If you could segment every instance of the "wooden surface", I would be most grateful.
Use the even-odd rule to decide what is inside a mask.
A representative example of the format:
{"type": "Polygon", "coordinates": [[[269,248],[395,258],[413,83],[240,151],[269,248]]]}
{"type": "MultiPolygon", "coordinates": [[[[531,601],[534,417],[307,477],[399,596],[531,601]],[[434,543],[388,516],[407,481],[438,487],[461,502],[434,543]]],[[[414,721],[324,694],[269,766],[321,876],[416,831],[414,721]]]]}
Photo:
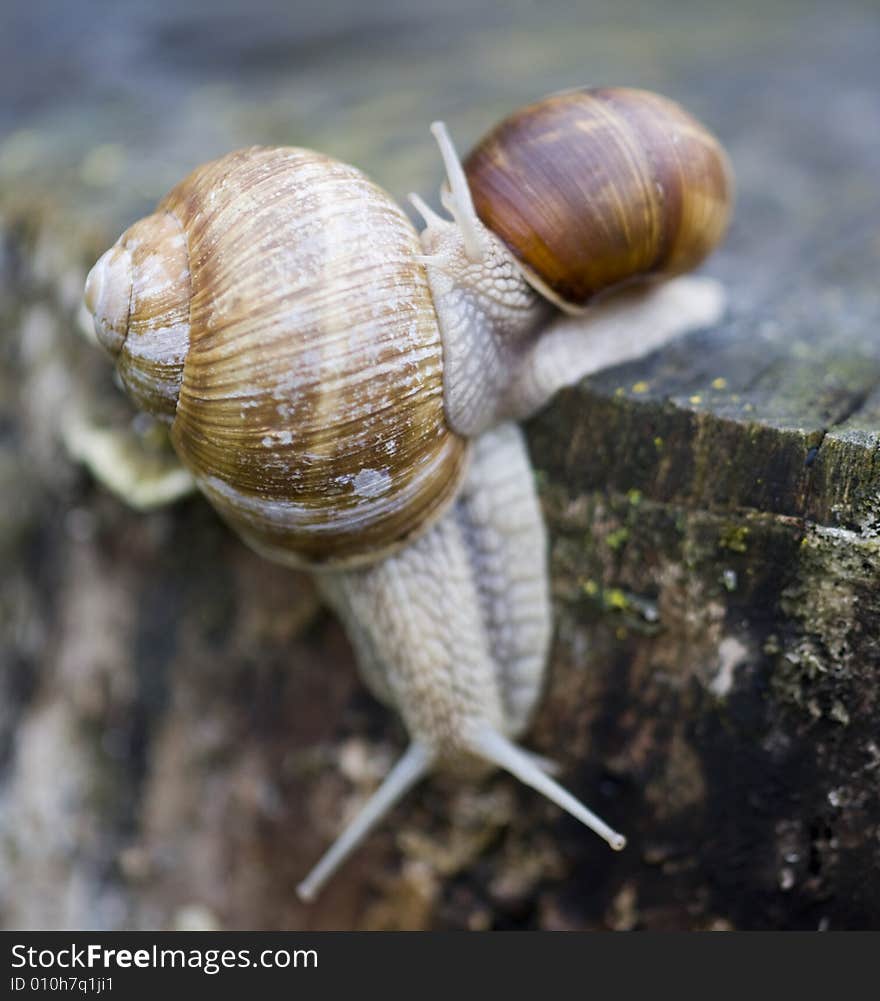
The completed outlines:
{"type": "Polygon", "coordinates": [[[880,643],[878,448],[880,434],[880,13],[875,3],[595,4],[340,3],[317,8],[265,0],[247,5],[186,2],[145,9],[118,2],[4,6],[0,45],[0,680],[0,920],[8,928],[863,928],[880,926],[880,643]],[[406,800],[310,909],[297,903],[292,888],[402,747],[402,728],[364,692],[340,627],[318,606],[308,578],[264,563],[233,539],[201,500],[145,516],[126,509],[65,455],[59,432],[71,412],[122,425],[132,417],[102,358],[75,334],[83,275],[100,250],[195,164],[239,145],[274,142],[314,146],[363,167],[400,199],[411,189],[433,196],[442,173],[426,124],[444,116],[462,150],[500,115],[546,92],[584,82],[643,85],[681,100],[724,140],[739,178],[736,217],[728,243],[703,269],[726,282],[731,310],[722,324],[566,392],[528,427],[551,536],[557,630],[550,683],[530,744],[563,764],[565,782],[631,838],[619,856],[503,775],[469,788],[431,780],[406,800]]]}

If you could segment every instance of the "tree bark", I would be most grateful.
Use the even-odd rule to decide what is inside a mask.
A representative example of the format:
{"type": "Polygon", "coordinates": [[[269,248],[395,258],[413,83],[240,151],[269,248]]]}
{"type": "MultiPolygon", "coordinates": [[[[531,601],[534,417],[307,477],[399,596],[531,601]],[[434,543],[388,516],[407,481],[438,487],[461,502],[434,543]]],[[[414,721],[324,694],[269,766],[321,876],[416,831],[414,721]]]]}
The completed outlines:
{"type": "MultiPolygon", "coordinates": [[[[40,24],[52,99],[22,66],[20,108],[5,113],[13,129],[0,144],[0,658],[0,922],[10,928],[538,928],[544,929],[861,928],[880,927],[880,588],[880,337],[880,193],[880,109],[873,99],[878,29],[869,2],[795,14],[785,2],[726,11],[719,25],[645,4],[626,26],[609,16],[523,8],[512,27],[462,4],[425,4],[384,26],[360,4],[293,23],[284,6],[265,0],[233,57],[217,35],[188,50],[180,31],[201,10],[193,0],[170,11],[95,24],[94,61],[71,49],[73,26],[40,24]],[[234,538],[199,498],[149,515],[128,510],[71,461],[60,442],[65,422],[78,413],[121,428],[133,417],[102,356],[76,335],[85,270],[118,233],[198,161],[255,141],[311,145],[365,167],[396,195],[434,189],[441,173],[425,125],[445,111],[462,148],[515,103],[582,81],[586,65],[592,78],[647,85],[681,99],[721,135],[740,179],[736,223],[725,247],[706,268],[726,283],[732,308],[722,324],[564,392],[526,427],[550,534],[556,633],[548,688],[528,745],[560,763],[565,783],[630,839],[619,855],[503,774],[470,786],[433,778],[408,797],[310,907],[297,902],[294,887],[405,746],[402,726],[364,691],[340,626],[319,604],[309,577],[266,564],[234,538]],[[384,43],[369,57],[352,38],[382,28],[384,43]],[[441,39],[463,46],[466,68],[453,74],[441,39]],[[503,80],[497,70],[502,53],[530,70],[503,80]],[[215,79],[231,57],[238,75],[224,90],[215,79]],[[72,73],[76,102],[61,96],[72,73]]],[[[10,40],[34,25],[19,12],[10,40]]],[[[4,64],[22,65],[29,50],[21,45],[4,64]]]]}

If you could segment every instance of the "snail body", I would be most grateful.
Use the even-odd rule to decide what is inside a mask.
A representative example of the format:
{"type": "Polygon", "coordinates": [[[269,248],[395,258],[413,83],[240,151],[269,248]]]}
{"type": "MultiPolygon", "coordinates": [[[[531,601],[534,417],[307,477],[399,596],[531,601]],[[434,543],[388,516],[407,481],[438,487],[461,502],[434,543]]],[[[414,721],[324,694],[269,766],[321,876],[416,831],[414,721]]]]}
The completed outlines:
{"type": "MultiPolygon", "coordinates": [[[[555,94],[511,114],[479,141],[460,167],[442,126],[434,128],[450,179],[441,199],[453,216],[453,224],[426,212],[422,243],[434,259],[428,270],[446,349],[444,387],[447,416],[453,429],[471,437],[503,419],[520,419],[546,403],[547,396],[527,397],[509,391],[512,385],[527,382],[536,342],[544,337],[551,308],[578,315],[597,299],[630,285],[667,279],[696,267],[723,237],[730,219],[733,175],[719,140],[676,103],[650,92],[628,88],[595,88],[555,94]]],[[[573,381],[580,377],[583,351],[564,359],[573,381]]]]}
{"type": "Polygon", "coordinates": [[[479,144],[462,167],[443,124],[433,126],[449,179],[441,198],[451,220],[411,196],[426,225],[420,235],[388,195],[357,170],[308,149],[253,147],[199,167],[160,202],[155,213],[131,227],[91,270],[85,292],[99,340],[116,360],[122,382],[140,405],[168,424],[172,444],[208,499],[250,545],[268,558],[314,570],[320,589],[348,629],[365,681],[377,696],[400,711],[413,743],[366,806],[299,888],[309,899],[405,790],[434,767],[470,774],[499,765],[555,801],[619,849],[625,840],[548,776],[545,763],[517,746],[540,698],[551,628],[545,532],[522,434],[513,422],[541,407],[557,389],[595,370],[643,354],[681,331],[716,319],[723,301],[716,283],[684,278],[588,308],[575,327],[559,310],[582,311],[594,297],[629,281],[674,274],[699,262],[727,225],[729,170],[717,142],[676,106],[641,91],[580,92],[576,114],[567,95],[557,95],[514,115],[479,144]],[[588,142],[577,184],[564,171],[539,170],[550,182],[542,193],[525,175],[518,146],[558,144],[564,122],[574,122],[573,146],[588,142]],[[494,202],[507,203],[517,193],[555,203],[552,210],[525,209],[509,228],[498,223],[494,202]],[[649,128],[636,166],[632,133],[651,110],[662,122],[649,128]],[[576,251],[578,277],[559,278],[556,258],[576,251]],[[519,235],[533,217],[551,226],[525,242],[519,235]],[[616,201],[605,189],[625,175],[616,201]],[[643,255],[628,243],[653,240],[643,255]],[[553,242],[557,221],[569,234],[553,242]],[[584,196],[592,183],[597,204],[584,196]],[[652,157],[674,165],[656,169],[652,157]]]}

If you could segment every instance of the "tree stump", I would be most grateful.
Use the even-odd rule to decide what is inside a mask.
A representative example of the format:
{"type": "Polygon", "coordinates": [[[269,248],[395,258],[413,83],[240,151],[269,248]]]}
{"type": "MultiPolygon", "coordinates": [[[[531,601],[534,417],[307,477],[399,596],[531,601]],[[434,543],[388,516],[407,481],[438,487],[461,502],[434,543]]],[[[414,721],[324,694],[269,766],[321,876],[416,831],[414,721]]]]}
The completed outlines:
{"type": "Polygon", "coordinates": [[[637,2],[576,12],[560,0],[508,15],[456,1],[295,11],[280,0],[264,0],[241,13],[188,0],[165,11],[95,5],[87,51],[82,48],[83,5],[49,20],[22,4],[0,42],[14,98],[0,113],[0,549],[4,570],[0,584],[0,921],[8,928],[539,928],[543,929],[866,928],[880,926],[880,588],[880,120],[875,71],[880,28],[869,0],[830,7],[751,2],[700,14],[637,2]],[[651,87],[682,101],[723,138],[739,177],[734,231],[705,269],[725,281],[731,306],[723,323],[564,392],[526,427],[550,531],[556,634],[547,693],[528,744],[561,763],[565,783],[630,838],[620,855],[503,774],[469,787],[432,779],[410,795],[310,907],[297,902],[293,887],[388,768],[404,742],[400,724],[364,691],[340,626],[319,605],[308,577],[267,564],[243,547],[200,499],[146,515],[128,510],[68,457],[61,443],[65,422],[82,413],[120,427],[133,418],[103,358],[75,334],[85,270],[117,234],[199,161],[255,142],[311,145],[364,168],[395,195],[435,192],[442,172],[426,124],[443,115],[462,149],[503,113],[546,92],[587,82],[651,87]]]}

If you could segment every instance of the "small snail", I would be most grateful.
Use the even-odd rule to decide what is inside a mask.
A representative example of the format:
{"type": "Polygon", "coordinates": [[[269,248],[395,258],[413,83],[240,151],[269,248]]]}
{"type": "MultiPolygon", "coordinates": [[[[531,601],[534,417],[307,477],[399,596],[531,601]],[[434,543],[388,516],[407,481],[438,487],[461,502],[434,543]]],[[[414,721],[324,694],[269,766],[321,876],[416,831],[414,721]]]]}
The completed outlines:
{"type": "Polygon", "coordinates": [[[540,695],[551,629],[545,533],[522,435],[515,423],[588,372],[643,354],[683,330],[711,322],[721,312],[721,290],[706,278],[652,284],[698,265],[725,232],[730,210],[730,171],[719,143],[677,104],[630,88],[568,91],[529,106],[500,123],[461,165],[442,122],[433,126],[449,180],[440,197],[451,221],[411,196],[426,225],[420,235],[388,195],[354,168],[307,149],[253,147],[197,168],[102,257],[88,276],[85,297],[99,340],[116,361],[122,381],[137,404],[167,424],[176,452],[210,502],[252,547],[271,559],[315,571],[321,591],[345,623],[369,688],[401,713],[413,742],[360,814],[298,888],[310,899],[378,820],[427,771],[441,767],[470,775],[498,765],[543,793],[620,849],[625,840],[549,777],[547,762],[517,747],[540,695]],[[609,299],[607,292],[638,280],[640,287],[609,299]]]}

